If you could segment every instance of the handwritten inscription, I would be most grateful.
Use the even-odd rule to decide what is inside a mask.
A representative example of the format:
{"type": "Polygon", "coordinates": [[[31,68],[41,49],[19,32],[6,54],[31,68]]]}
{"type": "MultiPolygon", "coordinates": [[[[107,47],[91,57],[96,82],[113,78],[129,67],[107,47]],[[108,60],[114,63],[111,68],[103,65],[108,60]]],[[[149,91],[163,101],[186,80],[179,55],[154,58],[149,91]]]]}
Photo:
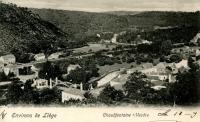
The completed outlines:
{"type": "Polygon", "coordinates": [[[184,118],[188,118],[193,119],[196,117],[200,117],[200,113],[199,115],[198,112],[192,111],[180,111],[173,109],[175,110],[169,109],[165,109],[163,110],[159,110],[158,112],[148,113],[137,112],[133,113],[103,113],[103,117],[106,118],[132,118],[130,117],[135,118],[146,118],[150,119],[151,117],[158,118],[154,120],[150,120],[149,122],[183,122],[178,119],[184,118]]]}

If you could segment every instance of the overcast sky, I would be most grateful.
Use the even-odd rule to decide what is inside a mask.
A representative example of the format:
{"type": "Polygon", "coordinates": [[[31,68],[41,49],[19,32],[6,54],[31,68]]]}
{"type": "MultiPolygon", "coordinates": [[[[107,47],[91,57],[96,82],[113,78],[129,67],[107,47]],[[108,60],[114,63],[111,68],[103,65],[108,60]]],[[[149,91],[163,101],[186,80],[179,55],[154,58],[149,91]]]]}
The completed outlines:
{"type": "Polygon", "coordinates": [[[161,11],[195,11],[200,10],[200,0],[0,0],[0,1],[7,2],[11,2],[16,4],[19,6],[37,8],[46,8],[59,9],[70,10],[89,11],[93,12],[108,11],[152,11],[156,10],[161,11]]]}

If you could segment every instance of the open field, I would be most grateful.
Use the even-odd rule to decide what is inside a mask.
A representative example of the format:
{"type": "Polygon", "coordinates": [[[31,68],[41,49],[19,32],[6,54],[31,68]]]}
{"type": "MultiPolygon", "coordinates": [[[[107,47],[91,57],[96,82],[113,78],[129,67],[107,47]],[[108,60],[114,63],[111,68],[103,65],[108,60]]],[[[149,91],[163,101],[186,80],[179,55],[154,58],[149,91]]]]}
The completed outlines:
{"type": "Polygon", "coordinates": [[[96,52],[102,50],[111,50],[116,47],[116,45],[112,45],[98,44],[88,44],[88,46],[85,46],[81,48],[78,48],[74,49],[74,53],[80,53],[87,52],[91,50],[91,51],[96,52]]]}

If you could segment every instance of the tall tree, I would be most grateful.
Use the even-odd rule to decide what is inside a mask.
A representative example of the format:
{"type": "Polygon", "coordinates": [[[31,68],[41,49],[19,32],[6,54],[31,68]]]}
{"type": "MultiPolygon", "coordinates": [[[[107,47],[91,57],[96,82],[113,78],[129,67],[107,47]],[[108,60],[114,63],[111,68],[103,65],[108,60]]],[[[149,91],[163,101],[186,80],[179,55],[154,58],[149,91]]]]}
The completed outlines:
{"type": "Polygon", "coordinates": [[[127,81],[124,85],[125,93],[127,97],[131,99],[136,100],[136,102],[140,102],[144,100],[143,99],[147,96],[148,91],[151,89],[151,85],[153,85],[146,79],[146,75],[140,72],[136,71],[137,72],[132,73],[129,77],[127,81]]]}
{"type": "Polygon", "coordinates": [[[109,85],[105,87],[98,97],[98,99],[102,102],[103,102],[107,104],[112,104],[112,103],[121,101],[124,97],[124,95],[122,91],[121,90],[117,90],[113,87],[112,87],[109,85]]]}
{"type": "Polygon", "coordinates": [[[21,85],[19,85],[17,81],[13,81],[11,85],[9,86],[8,91],[6,95],[6,96],[8,103],[17,104],[20,100],[21,96],[23,95],[23,91],[21,87],[21,85]]]}
{"type": "Polygon", "coordinates": [[[39,102],[39,93],[32,88],[34,87],[31,86],[33,82],[32,80],[27,80],[24,86],[24,93],[22,97],[22,101],[25,103],[30,104],[38,104],[39,102]]]}

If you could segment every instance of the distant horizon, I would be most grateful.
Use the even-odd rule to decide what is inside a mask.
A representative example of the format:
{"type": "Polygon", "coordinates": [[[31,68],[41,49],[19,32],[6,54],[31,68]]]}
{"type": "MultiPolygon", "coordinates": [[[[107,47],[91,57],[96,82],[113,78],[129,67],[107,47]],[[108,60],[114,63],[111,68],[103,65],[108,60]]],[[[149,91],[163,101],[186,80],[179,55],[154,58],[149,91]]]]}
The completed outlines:
{"type": "Polygon", "coordinates": [[[149,2],[148,0],[56,0],[58,1],[52,0],[0,0],[4,3],[11,3],[15,4],[20,7],[24,7],[38,9],[49,9],[62,10],[75,11],[92,12],[96,13],[113,12],[140,12],[151,11],[172,12],[193,12],[200,11],[200,1],[198,0],[189,0],[191,1],[183,0],[153,0],[149,2]]]}

